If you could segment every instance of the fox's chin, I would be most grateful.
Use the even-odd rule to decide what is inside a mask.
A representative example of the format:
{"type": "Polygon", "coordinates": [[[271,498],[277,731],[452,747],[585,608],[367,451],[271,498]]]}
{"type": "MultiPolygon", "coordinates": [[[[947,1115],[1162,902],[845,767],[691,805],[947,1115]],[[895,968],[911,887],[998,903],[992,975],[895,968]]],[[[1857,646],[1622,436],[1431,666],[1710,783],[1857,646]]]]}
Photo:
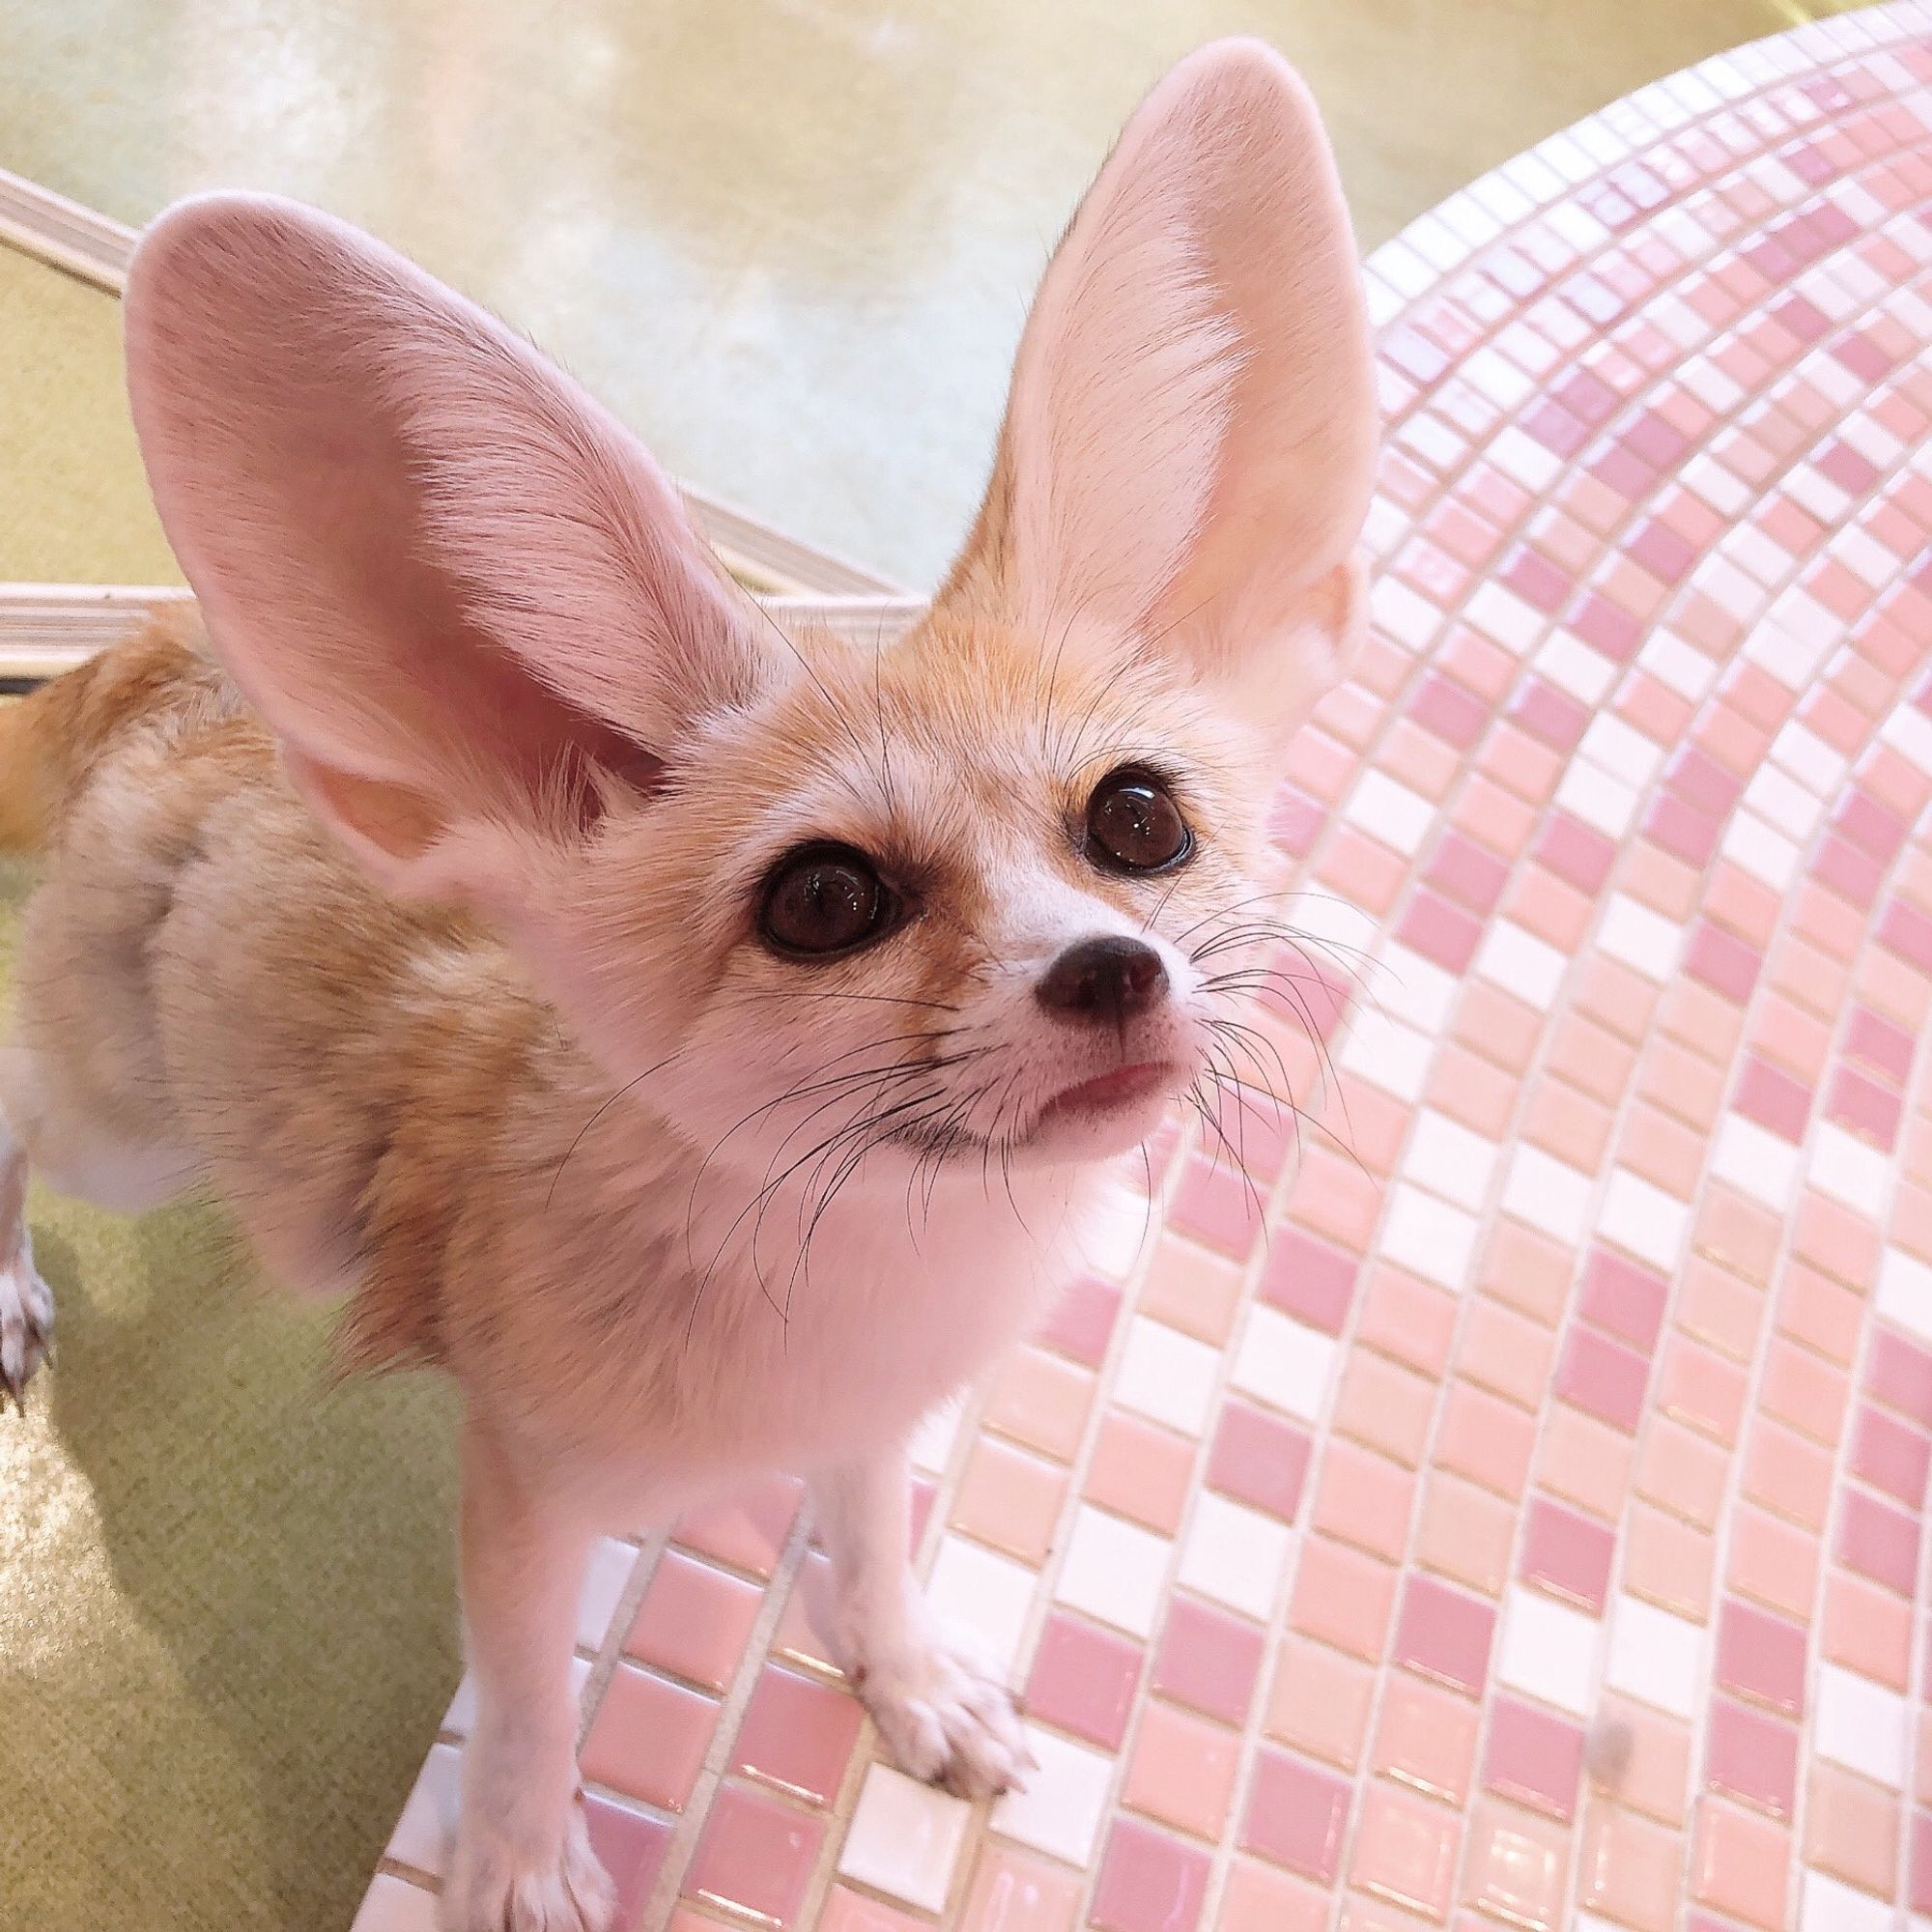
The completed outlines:
{"type": "Polygon", "coordinates": [[[1104,1159],[1128,1151],[1151,1137],[1188,1084],[1188,1071],[1176,1061],[1155,1061],[1130,1065],[1066,1088],[1047,1100],[1015,1150],[1033,1162],[1061,1164],[1104,1159]]]}

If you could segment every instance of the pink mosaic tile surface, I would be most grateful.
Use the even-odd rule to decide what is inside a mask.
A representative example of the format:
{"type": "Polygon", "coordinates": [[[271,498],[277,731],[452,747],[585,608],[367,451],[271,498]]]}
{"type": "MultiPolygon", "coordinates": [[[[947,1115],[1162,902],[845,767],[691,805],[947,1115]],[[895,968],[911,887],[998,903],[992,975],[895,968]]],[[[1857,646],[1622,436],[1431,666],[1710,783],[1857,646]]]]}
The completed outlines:
{"type": "MultiPolygon", "coordinates": [[[[869,1730],[811,1632],[815,1554],[785,1485],[642,1547],[603,1547],[579,1628],[591,1823],[634,1927],[1000,1932],[1392,1932],[1414,1925],[1875,1931],[1932,1926],[1932,1752],[1923,1533],[1932,1430],[1932,6],[1914,0],[1805,28],[1659,83],[1478,182],[1372,259],[1389,447],[1369,534],[1381,570],[1367,655],[1302,735],[1275,823],[1299,874],[1304,1011],[1262,1015],[1321,1121],[1300,1138],[1248,1131],[1242,1179],[1183,1134],[1154,1163],[1166,1222],[1150,1251],[1077,1288],[1046,1332],[923,1440],[921,1562],[935,1597],[1010,1660],[1041,1766],[1028,1793],[975,1809],[876,1763],[869,1730]]],[[[358,1932],[427,1929],[468,1701],[460,1692],[357,1921],[358,1932]]]]}

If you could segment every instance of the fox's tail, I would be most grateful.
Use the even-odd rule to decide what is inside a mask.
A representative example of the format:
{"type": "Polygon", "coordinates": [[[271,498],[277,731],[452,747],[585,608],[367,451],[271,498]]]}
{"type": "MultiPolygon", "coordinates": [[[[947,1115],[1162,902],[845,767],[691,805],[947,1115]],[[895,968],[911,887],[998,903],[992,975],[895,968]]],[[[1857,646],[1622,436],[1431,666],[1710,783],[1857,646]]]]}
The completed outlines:
{"type": "Polygon", "coordinates": [[[72,797],[104,752],[130,729],[180,704],[189,689],[208,685],[212,670],[190,645],[191,627],[179,619],[153,621],[128,639],[18,699],[0,698],[0,853],[39,853],[56,833],[72,797]]]}

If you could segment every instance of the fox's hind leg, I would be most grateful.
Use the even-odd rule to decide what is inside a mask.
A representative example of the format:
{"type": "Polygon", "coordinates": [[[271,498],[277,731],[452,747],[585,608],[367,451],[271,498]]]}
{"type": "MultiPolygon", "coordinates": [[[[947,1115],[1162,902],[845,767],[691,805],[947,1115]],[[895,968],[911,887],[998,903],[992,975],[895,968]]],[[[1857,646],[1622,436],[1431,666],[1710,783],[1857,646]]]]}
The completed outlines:
{"type": "Polygon", "coordinates": [[[0,1390],[20,1405],[28,1381],[43,1358],[53,1321],[53,1298],[35,1267],[31,1239],[24,1217],[28,1165],[24,1147],[13,1134],[4,1113],[0,1113],[0,1390]]]}

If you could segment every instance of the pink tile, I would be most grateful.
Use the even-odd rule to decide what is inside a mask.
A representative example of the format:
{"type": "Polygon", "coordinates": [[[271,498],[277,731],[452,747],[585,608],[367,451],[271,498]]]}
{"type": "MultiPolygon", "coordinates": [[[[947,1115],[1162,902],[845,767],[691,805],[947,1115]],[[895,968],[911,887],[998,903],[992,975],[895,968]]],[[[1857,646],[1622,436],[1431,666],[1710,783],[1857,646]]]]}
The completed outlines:
{"type": "Polygon", "coordinates": [[[1480,1719],[1480,1708],[1465,1697],[1402,1672],[1391,1673],[1385,1682],[1372,1769],[1448,1804],[1461,1806],[1468,1791],[1480,1719]]]}
{"type": "Polygon", "coordinates": [[[1119,1817],[1108,1836],[1089,1922],[1106,1932],[1181,1932],[1198,1924],[1212,1861],[1207,1852],[1131,1819],[1119,1817]]]}
{"type": "Polygon", "coordinates": [[[1371,1662],[1379,1660],[1393,1602],[1395,1572],[1390,1565],[1318,1533],[1305,1536],[1292,1597],[1290,1618],[1292,1628],[1371,1662]]]}
{"type": "Polygon", "coordinates": [[[1174,1597],[1151,1677],[1151,1690],[1236,1726],[1244,1722],[1264,1651],[1264,1634],[1253,1624],[1183,1595],[1174,1597]]]}
{"type": "Polygon", "coordinates": [[[1378,1780],[1367,1789],[1352,1853],[1350,1875],[1354,1886],[1441,1922],[1449,1907],[1460,1839],[1458,1815],[1378,1780]]]}
{"type": "Polygon", "coordinates": [[[1839,1560],[1850,1569],[1887,1585],[1909,1599],[1916,1590],[1919,1551],[1919,1520],[1855,1487],[1848,1487],[1841,1499],[1837,1551],[1839,1560]]]}
{"type": "Polygon", "coordinates": [[[1448,972],[1460,974],[1467,970],[1482,937],[1482,923],[1474,915],[1427,891],[1417,891],[1398,927],[1397,936],[1405,944],[1448,972]]]}
{"type": "Polygon", "coordinates": [[[1831,1572],[1826,1587],[1822,1643],[1823,1657],[1902,1692],[1908,1689],[1911,1667],[1913,1607],[1910,1601],[1846,1572],[1831,1572]]]}
{"type": "Polygon", "coordinates": [[[1325,1885],[1334,1883],[1352,1792],[1348,1782],[1304,1761],[1265,1747],[1256,1757],[1251,1792],[1240,1842],[1244,1848],[1261,1853],[1277,1863],[1325,1885]]]}
{"type": "Polygon", "coordinates": [[[1680,1334],[1671,1338],[1664,1350],[1656,1402],[1659,1408],[1730,1448],[1737,1438],[1748,1391],[1748,1374],[1745,1369],[1680,1334]]]}
{"type": "Polygon", "coordinates": [[[1876,1400],[1927,1427],[1932,1429],[1932,1352],[1883,1326],[1879,1326],[1873,1334],[1865,1382],[1866,1389],[1876,1400]]]}
{"type": "Polygon", "coordinates": [[[1846,1051],[1895,1085],[1903,1085],[1910,1073],[1914,1051],[1913,1035],[1866,1007],[1855,1006],[1849,1017],[1845,1039],[1846,1051]]]}
{"type": "Polygon", "coordinates": [[[1401,1561],[1406,1544],[1416,1478],[1413,1471],[1375,1452],[1340,1438],[1331,1441],[1324,1456],[1311,1518],[1311,1525],[1391,1562],[1401,1561]]]}
{"type": "Polygon", "coordinates": [[[863,1709],[854,1696],[777,1665],[767,1664],[759,1675],[738,1733],[731,1767],[815,1804],[829,1805],[838,1794],[863,1721],[863,1709]]]}
{"type": "Polygon", "coordinates": [[[1700,1801],[1690,1866],[1691,1895],[1764,1932],[1777,1932],[1785,1925],[1790,1836],[1783,1829],[1710,1798],[1700,1801]]]}
{"type": "Polygon", "coordinates": [[[1091,1455],[1084,1493],[1091,1499],[1168,1536],[1178,1533],[1192,1490],[1195,1445],[1175,1433],[1123,1410],[1109,1409],[1103,1419],[1091,1455]]]}
{"type": "Polygon", "coordinates": [[[622,1662],[613,1674],[579,1756],[583,1778],[671,1811],[681,1810],[690,1798],[719,1716],[718,1702],[622,1662]]]}
{"type": "Polygon", "coordinates": [[[583,1799],[584,1820],[591,1846],[611,1880],[617,1893],[616,1932],[627,1932],[637,1924],[660,1870],[672,1833],[670,1825],[588,1793],[583,1799]]]}
{"type": "Polygon", "coordinates": [[[1758,1056],[1747,1058],[1734,1100],[1737,1110],[1774,1133],[1794,1142],[1803,1140],[1811,1096],[1804,1085],[1758,1056]]]}
{"type": "Polygon", "coordinates": [[[1250,1252],[1261,1223],[1261,1207],[1250,1179],[1224,1161],[1218,1162],[1199,1153],[1188,1161],[1168,1210],[1170,1225],[1227,1254],[1242,1259],[1250,1252]]]}
{"type": "MultiPolygon", "coordinates": [[[[921,1932],[923,1922],[876,1899],[860,1894],[842,1886],[835,1886],[825,1898],[816,1920],[816,1932],[921,1932]]],[[[675,1915],[668,1932],[707,1932],[714,1922],[694,1912],[675,1915]]]]}
{"type": "Polygon", "coordinates": [[[1521,1576],[1595,1614],[1601,1612],[1607,1590],[1616,1538],[1607,1527],[1541,1495],[1531,1499],[1521,1559],[1521,1576]]]}
{"type": "Polygon", "coordinates": [[[1035,1715],[1111,1750],[1119,1750],[1131,1714],[1142,1658],[1140,1648],[1123,1637],[1058,1610],[1046,1621],[1026,1692],[1027,1705],[1035,1715]]]}
{"type": "Polygon", "coordinates": [[[1358,1264],[1343,1251],[1292,1226],[1273,1229],[1258,1291],[1263,1298],[1311,1325],[1332,1335],[1342,1332],[1354,1293],[1358,1264]]]}
{"type": "Polygon", "coordinates": [[[1731,1598],[1722,1603],[1719,1624],[1715,1673],[1719,1685],[1788,1717],[1802,1717],[1804,1706],[1806,1637],[1804,1629],[1731,1598]]]}
{"type": "Polygon", "coordinates": [[[1122,1803],[1144,1814],[1209,1841],[1218,1841],[1226,1827],[1241,1755],[1241,1740],[1235,1730],[1156,1699],[1144,1708],[1122,1791],[1122,1803]]]}
{"type": "Polygon", "coordinates": [[[1410,1575],[1405,1589],[1394,1652],[1396,1661],[1440,1682],[1479,1695],[1486,1681],[1495,1618],[1494,1605],[1453,1589],[1426,1575],[1410,1575]]]}
{"type": "Polygon", "coordinates": [[[1459,1921],[1458,1932],[1470,1932],[1497,1921],[1524,1932],[1558,1932],[1563,1925],[1572,1848],[1571,1833],[1512,1804],[1486,1798],[1472,1808],[1469,1851],[1463,1881],[1463,1895],[1485,1916],[1479,1920],[1459,1921]]]}
{"type": "Polygon", "coordinates": [[[1039,1337],[1046,1345],[1094,1370],[1101,1365],[1118,1315],[1122,1297],[1120,1289],[1094,1276],[1083,1276],[1064,1292],[1039,1337]]]}
{"type": "Polygon", "coordinates": [[[669,1549],[664,1553],[623,1644],[626,1654],[713,1691],[723,1692],[732,1680],[762,1602],[762,1593],[756,1586],[669,1549]]]}
{"type": "Polygon", "coordinates": [[[1210,1486],[1291,1522],[1297,1513],[1313,1446],[1307,1432],[1232,1397],[1223,1407],[1206,1476],[1210,1486]]]}
{"type": "Polygon", "coordinates": [[[1709,1784],[1783,1821],[1790,1821],[1795,1804],[1799,1734],[1793,1725],[1719,1697],[1712,1704],[1706,1772],[1709,1784]]]}
{"type": "Polygon", "coordinates": [[[790,1478],[773,1478],[723,1502],[690,1513],[675,1530],[677,1543],[765,1580],[773,1575],[796,1517],[802,1494],[801,1485],[790,1478]]]}
{"type": "Polygon", "coordinates": [[[1492,1703],[1490,1735],[1484,1761],[1484,1786],[1566,1823],[1573,1818],[1582,1765],[1583,1734],[1578,1725],[1510,1696],[1499,1696],[1492,1703]]]}
{"type": "Polygon", "coordinates": [[[1556,1378],[1557,1393],[1593,1415],[1627,1432],[1634,1432],[1642,1407],[1649,1366],[1641,1355],[1587,1328],[1574,1325],[1569,1332],[1556,1378]]]}
{"type": "Polygon", "coordinates": [[[823,1823],[746,1788],[726,1782],[714,1797],[685,1885],[685,1894],[753,1914],[768,1924],[782,1928],[795,1925],[825,1832],[823,1823]]]}
{"type": "Polygon", "coordinates": [[[1854,1472],[1916,1511],[1922,1510],[1926,1498],[1928,1465],[1932,1465],[1932,1438],[1869,1404],[1861,1408],[1854,1430],[1851,1465],[1854,1472]]]}
{"type": "Polygon", "coordinates": [[[1079,1878],[989,1839],[980,1855],[960,1932],[1073,1932],[1082,1887],[1079,1878]]]}

